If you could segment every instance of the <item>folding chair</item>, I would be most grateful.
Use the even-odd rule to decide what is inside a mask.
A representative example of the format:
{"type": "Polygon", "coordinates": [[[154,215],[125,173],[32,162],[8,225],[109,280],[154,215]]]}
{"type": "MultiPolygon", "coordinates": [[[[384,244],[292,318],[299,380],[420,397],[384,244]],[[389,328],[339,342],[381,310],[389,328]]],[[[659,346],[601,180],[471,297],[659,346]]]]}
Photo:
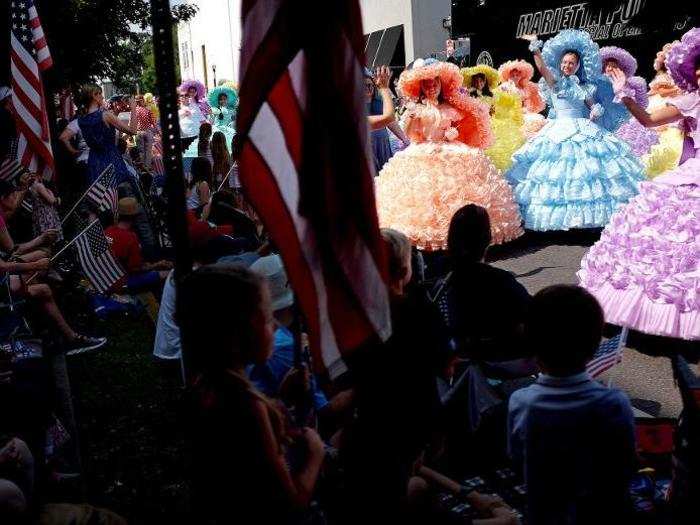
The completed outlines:
{"type": "MultiPolygon", "coordinates": [[[[604,372],[614,367],[622,362],[622,354],[625,347],[629,329],[626,327],[622,327],[620,333],[602,342],[591,360],[587,365],[586,370],[592,378],[596,378],[604,372]]],[[[609,375],[607,385],[609,389],[612,384],[612,375],[609,375]]]]}

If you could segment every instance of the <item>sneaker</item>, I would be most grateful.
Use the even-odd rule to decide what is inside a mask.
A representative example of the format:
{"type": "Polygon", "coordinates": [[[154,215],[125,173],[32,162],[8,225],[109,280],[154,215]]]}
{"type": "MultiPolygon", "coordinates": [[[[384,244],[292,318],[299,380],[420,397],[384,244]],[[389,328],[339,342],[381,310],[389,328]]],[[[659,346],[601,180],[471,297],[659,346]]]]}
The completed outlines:
{"type": "Polygon", "coordinates": [[[103,346],[108,340],[104,337],[92,337],[81,334],[78,334],[76,338],[71,341],[69,341],[64,345],[65,355],[74,355],[97,349],[103,346]]]}

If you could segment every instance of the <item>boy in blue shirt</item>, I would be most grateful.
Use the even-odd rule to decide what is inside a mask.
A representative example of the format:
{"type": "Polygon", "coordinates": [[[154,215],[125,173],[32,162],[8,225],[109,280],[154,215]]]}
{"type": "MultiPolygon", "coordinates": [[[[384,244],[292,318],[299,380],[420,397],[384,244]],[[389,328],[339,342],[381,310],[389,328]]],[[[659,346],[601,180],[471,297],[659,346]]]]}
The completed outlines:
{"type": "Polygon", "coordinates": [[[541,373],[535,383],[514,393],[509,402],[508,429],[509,452],[514,461],[522,468],[527,488],[529,522],[539,524],[625,523],[628,510],[628,485],[636,465],[634,421],[629,401],[625,394],[615,389],[610,389],[591,379],[586,370],[586,365],[599,345],[604,323],[602,310],[594,297],[580,287],[566,285],[558,285],[544,289],[534,297],[525,326],[526,337],[536,357],[541,373]]]}

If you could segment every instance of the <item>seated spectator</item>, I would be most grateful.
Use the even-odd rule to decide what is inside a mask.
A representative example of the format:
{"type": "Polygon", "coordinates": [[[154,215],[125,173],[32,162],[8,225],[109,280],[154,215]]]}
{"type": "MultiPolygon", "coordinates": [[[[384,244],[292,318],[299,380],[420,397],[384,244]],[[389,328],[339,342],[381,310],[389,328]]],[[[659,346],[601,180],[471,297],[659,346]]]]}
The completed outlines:
{"type": "Polygon", "coordinates": [[[446,363],[450,352],[447,338],[439,314],[421,290],[407,290],[406,286],[411,280],[411,244],[404,235],[394,230],[383,229],[382,233],[387,249],[389,264],[389,286],[392,322],[392,334],[386,344],[355,355],[349,364],[354,379],[357,418],[343,433],[341,452],[348,479],[350,494],[347,500],[352,502],[353,522],[371,517],[389,522],[402,522],[396,517],[405,514],[404,505],[414,464],[430,441],[438,426],[441,409],[437,388],[436,377],[446,363]]]}
{"type": "Polygon", "coordinates": [[[323,442],[314,430],[306,428],[295,438],[305,451],[290,468],[285,453],[293,439],[286,427],[283,416],[271,402],[251,384],[245,375],[245,368],[253,363],[263,364],[272,352],[273,325],[269,294],[263,280],[249,270],[238,267],[214,265],[200,268],[185,278],[180,291],[183,295],[178,320],[181,327],[186,363],[194,375],[190,395],[187,429],[192,461],[192,493],[198,523],[296,523],[300,514],[310,503],[325,454],[323,442]],[[236,298],[236,308],[230,308],[229,298],[236,298]]]}
{"type": "Polygon", "coordinates": [[[0,523],[11,525],[33,523],[38,525],[81,524],[126,525],[126,521],[112,512],[87,505],[63,504],[40,504],[35,496],[34,472],[35,468],[32,452],[22,440],[13,437],[0,451],[0,523]]]}
{"type": "MultiPolygon", "coordinates": [[[[181,349],[180,329],[175,320],[176,302],[176,287],[174,270],[170,270],[165,281],[159,306],[153,354],[159,359],[170,360],[181,359],[182,354],[181,349]]],[[[193,269],[215,262],[216,258],[208,248],[206,243],[192,243],[193,269]]]]}
{"type": "Polygon", "coordinates": [[[54,229],[49,229],[45,231],[26,243],[16,244],[8,228],[5,220],[7,210],[11,211],[18,206],[18,194],[22,193],[5,181],[0,181],[0,255],[9,260],[10,257],[22,262],[30,262],[42,259],[48,256],[51,252],[51,246],[55,243],[59,236],[59,232],[54,229]]]}
{"type": "MultiPolygon", "coordinates": [[[[269,397],[280,398],[284,401],[300,401],[304,404],[305,399],[289,399],[299,393],[293,387],[295,371],[295,340],[291,329],[294,319],[293,305],[294,297],[288,282],[287,275],[279,255],[273,254],[258,259],[250,265],[250,270],[265,278],[270,290],[273,313],[275,319],[274,348],[272,355],[264,364],[252,364],[245,370],[249,378],[258,389],[269,397]]],[[[309,387],[301,389],[310,396],[313,411],[321,417],[330,416],[348,408],[351,395],[348,391],[335,396],[330,402],[319,386],[316,378],[309,371],[308,366],[304,366],[304,381],[309,387]]]]}
{"type": "Polygon", "coordinates": [[[524,357],[524,347],[521,334],[525,313],[530,300],[530,295],[511,273],[484,263],[486,253],[491,241],[490,221],[486,210],[474,204],[469,204],[458,210],[452,218],[448,234],[448,249],[452,267],[452,272],[448,279],[445,292],[448,306],[450,331],[456,342],[459,350],[472,357],[495,361],[524,357]]]}
{"type": "Polygon", "coordinates": [[[53,186],[48,182],[44,182],[32,176],[28,182],[28,199],[32,207],[32,223],[34,236],[38,237],[44,232],[49,231],[53,231],[57,232],[57,240],[60,242],[63,238],[62,226],[58,211],[59,200],[48,186],[53,186]]]}
{"type": "Polygon", "coordinates": [[[580,287],[558,284],[542,290],[533,299],[525,326],[526,336],[536,355],[541,371],[536,383],[513,393],[509,405],[508,426],[510,455],[523,471],[527,487],[529,522],[539,524],[631,523],[626,517],[627,489],[636,464],[633,414],[627,396],[618,390],[606,387],[592,380],[586,371],[586,365],[599,345],[604,323],[602,310],[594,297],[580,287]]]}
{"type": "Polygon", "coordinates": [[[158,250],[155,235],[145,207],[147,204],[146,197],[142,190],[142,172],[139,172],[132,162],[129,151],[135,151],[135,148],[129,149],[126,139],[122,137],[118,141],[118,149],[124,161],[124,165],[130,176],[118,185],[118,194],[119,198],[133,197],[139,202],[140,206],[138,214],[133,218],[132,227],[139,239],[144,257],[149,261],[156,258],[158,250]]]}
{"type": "Polygon", "coordinates": [[[244,211],[237,207],[238,201],[236,193],[232,189],[225,188],[213,194],[209,204],[205,207],[202,213],[202,219],[211,223],[218,225],[230,225],[233,229],[233,234],[237,237],[244,237],[256,242],[258,238],[257,226],[254,220],[249,217],[244,211]]]}
{"type": "Polygon", "coordinates": [[[31,262],[6,261],[0,257],[0,277],[6,277],[10,279],[10,293],[16,298],[28,298],[31,306],[36,306],[52,323],[54,328],[58,330],[65,339],[63,349],[69,354],[78,353],[99,348],[107,342],[106,338],[96,338],[81,334],[71,328],[55,301],[52,290],[47,284],[38,282],[26,283],[26,279],[38,272],[47,272],[51,266],[48,257],[31,262]]]}
{"type": "Polygon", "coordinates": [[[212,174],[212,169],[210,161],[203,157],[195,157],[192,162],[191,169],[191,178],[187,187],[187,209],[195,211],[197,216],[201,215],[203,207],[209,202],[211,194],[212,174]]]}
{"type": "Polygon", "coordinates": [[[140,212],[140,206],[134,197],[127,197],[119,200],[118,205],[118,215],[116,223],[106,229],[105,234],[110,245],[112,252],[127,273],[113,288],[115,291],[125,286],[129,293],[139,293],[145,291],[151,291],[160,292],[163,282],[167,276],[167,271],[173,267],[170,261],[162,260],[152,263],[144,262],[138,237],[133,230],[133,222],[140,212]]]}

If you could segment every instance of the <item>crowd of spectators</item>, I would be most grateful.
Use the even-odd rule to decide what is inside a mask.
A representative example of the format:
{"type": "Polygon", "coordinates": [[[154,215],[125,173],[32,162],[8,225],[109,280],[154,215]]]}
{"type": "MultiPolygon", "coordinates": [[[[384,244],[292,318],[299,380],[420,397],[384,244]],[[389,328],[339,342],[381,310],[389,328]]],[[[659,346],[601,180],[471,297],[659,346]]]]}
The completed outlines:
{"type": "MultiPolygon", "coordinates": [[[[333,382],[316,373],[282,259],[234,183],[223,184],[234,166],[223,135],[204,123],[195,134],[186,121],[183,148],[199,136],[198,153],[187,173],[187,219],[194,268],[177,286],[162,218],[166,199],[156,169],[159,140],[157,123],[142,99],[114,98],[106,112],[100,93],[88,87],[76,119],[64,124],[59,139],[64,154],[65,192],[26,174],[13,183],[0,182],[0,270],[3,279],[1,315],[29,319],[29,330],[46,340],[59,339],[53,352],[70,354],[101,348],[107,340],[77,332],[55,299],[58,290],[75,283],[52,257],[66,240],[59,215],[91,184],[97,134],[107,135],[124,169],[118,180],[118,203],[115,215],[83,207],[77,213],[100,218],[112,253],[126,273],[106,295],[152,294],[159,302],[153,354],[160,361],[178,362],[185,388],[182,428],[187,432],[186,464],[192,497],[190,523],[418,523],[537,524],[633,523],[635,518],[628,488],[636,469],[634,421],[627,395],[592,380],[584,370],[602,339],[603,317],[596,300],[580,287],[553,285],[532,296],[512,275],[485,262],[492,235],[486,210],[474,205],[465,206],[452,217],[444,268],[437,285],[425,282],[415,251],[401,232],[383,229],[393,332],[388,342],[360,349],[347,360],[348,371],[333,382]],[[506,468],[522,488],[519,501],[460,481],[488,466],[506,468]],[[503,411],[483,411],[478,389],[512,380],[521,382],[514,393],[490,392],[503,411]],[[490,417],[490,438],[503,454],[492,458],[472,440],[490,417]],[[19,313],[13,301],[27,304],[19,313]]],[[[9,411],[0,434],[8,442],[0,451],[0,523],[40,520],[44,523],[124,523],[118,515],[88,506],[46,504],[42,492],[46,476],[45,439],[52,403],[30,397],[21,410],[9,411]]],[[[12,375],[16,362],[0,362],[0,388],[12,393],[19,387],[12,375]]],[[[16,343],[16,330],[3,320],[2,342],[16,343]]],[[[2,126],[11,121],[1,108],[2,126]]],[[[31,381],[45,381],[36,373],[31,381]]]]}

